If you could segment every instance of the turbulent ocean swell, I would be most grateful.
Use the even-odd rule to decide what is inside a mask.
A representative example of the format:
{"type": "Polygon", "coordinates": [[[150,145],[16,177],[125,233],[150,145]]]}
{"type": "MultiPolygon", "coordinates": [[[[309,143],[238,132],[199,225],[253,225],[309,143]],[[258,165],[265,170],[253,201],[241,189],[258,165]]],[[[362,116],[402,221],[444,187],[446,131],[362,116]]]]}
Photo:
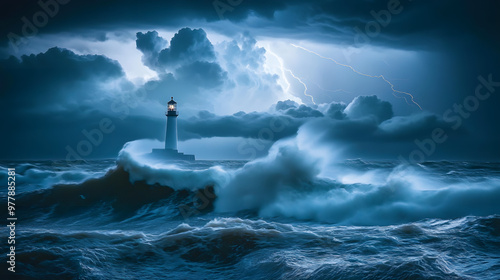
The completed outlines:
{"type": "MultiPolygon", "coordinates": [[[[413,166],[402,165],[396,162],[328,161],[323,158],[321,147],[312,147],[296,139],[277,142],[266,157],[249,162],[229,161],[201,161],[171,164],[152,161],[143,156],[144,147],[155,143],[151,141],[136,141],[127,144],[116,159],[75,163],[42,161],[29,163],[1,162],[2,181],[8,167],[16,166],[17,178],[18,231],[17,276],[21,279],[232,279],[472,279],[497,279],[500,274],[500,164],[481,162],[428,162],[413,166]]],[[[1,191],[2,201],[6,202],[6,191],[1,191]]]]}
{"type": "Polygon", "coordinates": [[[203,219],[170,227],[157,222],[156,229],[117,230],[56,228],[52,229],[26,229],[21,232],[20,244],[24,244],[18,256],[22,279],[240,279],[497,279],[499,271],[498,254],[500,247],[500,216],[470,217],[453,220],[428,220],[416,223],[381,227],[354,227],[323,225],[316,225],[308,223],[280,223],[258,219],[224,218],[203,219]]]}
{"type": "Polygon", "coordinates": [[[366,163],[360,160],[347,162],[343,164],[327,162],[304,147],[294,139],[280,142],[274,145],[266,158],[260,159],[241,165],[221,165],[203,166],[201,163],[181,166],[175,166],[160,164],[151,164],[138,156],[134,155],[134,143],[130,143],[120,154],[118,163],[130,176],[132,181],[144,181],[148,184],[158,184],[180,190],[196,190],[211,186],[216,190],[215,211],[220,213],[246,210],[255,211],[262,217],[282,217],[350,225],[381,225],[416,221],[427,218],[457,218],[469,215],[488,215],[500,213],[500,188],[499,165],[491,163],[483,164],[475,163],[424,163],[418,166],[405,166],[394,163],[366,163]]]}

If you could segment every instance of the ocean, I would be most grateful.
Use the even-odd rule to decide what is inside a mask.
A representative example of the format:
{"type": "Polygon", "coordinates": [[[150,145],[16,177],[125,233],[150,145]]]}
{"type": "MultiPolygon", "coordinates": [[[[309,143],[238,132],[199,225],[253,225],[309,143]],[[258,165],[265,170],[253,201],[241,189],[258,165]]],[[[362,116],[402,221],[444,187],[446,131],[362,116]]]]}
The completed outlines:
{"type": "MultiPolygon", "coordinates": [[[[16,273],[9,272],[5,263],[0,275],[2,279],[290,279],[500,279],[500,163],[484,162],[455,162],[439,161],[408,165],[387,161],[346,160],[319,167],[280,149],[281,154],[254,161],[202,161],[178,163],[148,163],[125,151],[116,159],[75,162],[55,161],[0,161],[0,182],[7,182],[7,168],[16,168],[16,273]]],[[[7,186],[1,190],[1,205],[7,206],[7,186]]],[[[4,258],[8,251],[7,238],[3,238],[4,258]]]]}

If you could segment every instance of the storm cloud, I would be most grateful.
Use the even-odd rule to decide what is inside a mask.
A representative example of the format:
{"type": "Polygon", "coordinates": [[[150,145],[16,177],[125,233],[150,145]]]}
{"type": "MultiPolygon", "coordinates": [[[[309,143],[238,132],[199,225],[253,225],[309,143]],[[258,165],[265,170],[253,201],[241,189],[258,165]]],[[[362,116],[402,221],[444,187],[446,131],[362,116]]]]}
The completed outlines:
{"type": "Polygon", "coordinates": [[[2,129],[15,131],[12,137],[2,140],[2,158],[64,156],[66,144],[75,145],[83,136],[82,131],[97,128],[102,119],[111,119],[117,133],[109,134],[92,156],[99,157],[114,156],[124,142],[139,138],[154,138],[162,140],[165,123],[163,112],[165,104],[172,95],[179,103],[179,136],[181,140],[220,137],[260,138],[268,128],[273,132],[272,141],[293,136],[304,130],[325,145],[340,145],[348,157],[356,156],[389,157],[415,148],[415,141],[428,139],[436,128],[442,129],[449,138],[436,153],[436,157],[499,158],[500,132],[491,126],[492,120],[499,119],[497,85],[500,78],[498,67],[500,61],[497,11],[499,7],[496,1],[457,2],[449,0],[437,2],[401,0],[315,1],[172,1],[110,2],[105,5],[97,1],[7,1],[1,11],[4,24],[0,27],[0,81],[2,88],[0,108],[12,120],[2,124],[2,129]],[[362,75],[305,50],[292,45],[308,47],[370,74],[362,75]],[[423,109],[406,107],[404,96],[394,88],[411,91],[423,109]],[[126,65],[139,66],[150,72],[137,80],[129,79],[126,65]],[[132,50],[115,59],[105,45],[118,43],[132,50]],[[487,101],[471,99],[480,85],[490,93],[487,101]],[[272,130],[272,122],[288,124],[281,130],[272,130]],[[31,145],[30,139],[37,139],[36,146],[31,145]]]}
{"type": "MultiPolygon", "coordinates": [[[[159,134],[151,134],[146,127],[155,127],[155,120],[147,117],[133,116],[124,121],[118,112],[113,111],[112,103],[117,99],[117,92],[132,90],[132,85],[124,79],[124,73],[119,63],[101,55],[79,55],[65,49],[51,48],[44,53],[23,56],[19,59],[12,57],[0,61],[0,84],[3,86],[0,105],[2,112],[9,120],[0,124],[2,131],[14,131],[8,137],[2,138],[1,158],[64,158],[67,152],[66,146],[76,147],[78,142],[87,139],[83,131],[89,132],[99,128],[99,125],[103,119],[110,121],[114,131],[99,141],[90,157],[108,157],[119,151],[122,142],[136,139],[137,134],[158,138],[159,134]],[[118,88],[110,89],[108,83],[118,83],[118,88]]],[[[158,129],[162,128],[163,122],[158,129]]],[[[131,115],[129,110],[127,116],[131,115]]]]}
{"type": "Polygon", "coordinates": [[[214,62],[216,58],[214,48],[212,44],[208,39],[204,30],[198,29],[182,28],[173,37],[170,42],[169,47],[165,48],[166,42],[156,31],[150,31],[146,33],[138,32],[136,43],[137,47],[143,54],[143,62],[152,69],[157,71],[165,68],[174,69],[181,65],[185,65],[197,62],[214,62]]]}
{"type": "Polygon", "coordinates": [[[178,80],[188,81],[202,87],[212,88],[221,85],[227,76],[225,72],[217,62],[213,45],[208,39],[204,30],[198,29],[182,28],[173,37],[170,42],[169,47],[163,48],[167,42],[154,31],[150,31],[146,33],[137,32],[136,46],[143,54],[142,60],[146,66],[159,73],[172,72],[178,80]]]}
{"type": "Polygon", "coordinates": [[[0,60],[0,83],[2,87],[3,102],[1,104],[3,110],[9,110],[26,107],[35,110],[39,107],[60,106],[64,103],[80,104],[92,98],[104,98],[95,92],[99,83],[105,83],[110,80],[121,78],[124,73],[119,63],[101,55],[77,55],[71,51],[54,47],[43,53],[23,56],[19,59],[12,56],[7,59],[0,60]],[[84,90],[80,90],[83,83],[88,87],[84,90]]]}
{"type": "MultiPolygon", "coordinates": [[[[499,6],[497,2],[486,0],[460,3],[450,0],[436,2],[403,0],[379,1],[360,0],[356,1],[327,1],[317,0],[305,2],[294,0],[262,1],[204,1],[195,3],[191,1],[152,1],[109,3],[103,6],[97,0],[83,2],[73,1],[63,5],[59,4],[58,12],[47,25],[38,29],[41,34],[78,30],[123,28],[139,26],[177,26],[193,19],[210,22],[228,21],[238,24],[243,24],[252,29],[272,21],[272,26],[267,30],[281,36],[304,36],[315,39],[352,42],[357,35],[359,43],[369,39],[371,43],[390,45],[394,44],[427,48],[429,44],[438,45],[460,38],[464,34],[472,34],[493,47],[500,46],[496,28],[496,12],[499,6]],[[366,36],[373,33],[382,33],[383,36],[366,36]],[[429,41],[429,35],[434,39],[429,41]]],[[[2,17],[5,21],[0,31],[3,44],[7,44],[7,34],[12,33],[20,34],[23,25],[22,16],[30,22],[37,11],[44,11],[43,7],[35,2],[23,0],[24,1],[8,1],[8,9],[2,9],[2,17]]]]}

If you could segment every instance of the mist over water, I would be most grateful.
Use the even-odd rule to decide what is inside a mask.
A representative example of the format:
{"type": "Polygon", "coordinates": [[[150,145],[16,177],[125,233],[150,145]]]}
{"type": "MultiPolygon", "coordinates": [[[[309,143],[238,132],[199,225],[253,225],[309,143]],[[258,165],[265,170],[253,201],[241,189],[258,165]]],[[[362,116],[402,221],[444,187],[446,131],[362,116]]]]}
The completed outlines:
{"type": "MultiPolygon", "coordinates": [[[[157,142],[150,140],[139,140],[125,144],[117,159],[76,163],[42,161],[27,163],[1,162],[2,177],[6,168],[14,165],[18,174],[19,236],[18,255],[19,279],[156,279],[160,278],[177,279],[373,279],[497,279],[500,272],[500,203],[500,163],[472,162],[426,162],[412,166],[402,165],[397,162],[325,159],[324,154],[336,154],[317,143],[311,143],[298,137],[277,141],[265,157],[248,162],[238,161],[205,161],[166,163],[149,159],[146,154],[157,142]]],[[[6,192],[1,192],[1,200],[6,202],[6,192]]]]}

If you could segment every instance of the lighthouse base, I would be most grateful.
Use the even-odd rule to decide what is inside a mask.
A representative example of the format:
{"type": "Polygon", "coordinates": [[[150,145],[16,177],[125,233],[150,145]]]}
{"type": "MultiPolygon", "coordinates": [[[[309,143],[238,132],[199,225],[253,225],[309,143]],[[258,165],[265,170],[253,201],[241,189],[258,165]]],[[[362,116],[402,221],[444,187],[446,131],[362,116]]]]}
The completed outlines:
{"type": "Polygon", "coordinates": [[[149,154],[155,158],[156,159],[175,160],[194,161],[196,156],[192,155],[187,155],[183,153],[178,152],[177,150],[169,149],[153,149],[151,154],[149,154]]]}

